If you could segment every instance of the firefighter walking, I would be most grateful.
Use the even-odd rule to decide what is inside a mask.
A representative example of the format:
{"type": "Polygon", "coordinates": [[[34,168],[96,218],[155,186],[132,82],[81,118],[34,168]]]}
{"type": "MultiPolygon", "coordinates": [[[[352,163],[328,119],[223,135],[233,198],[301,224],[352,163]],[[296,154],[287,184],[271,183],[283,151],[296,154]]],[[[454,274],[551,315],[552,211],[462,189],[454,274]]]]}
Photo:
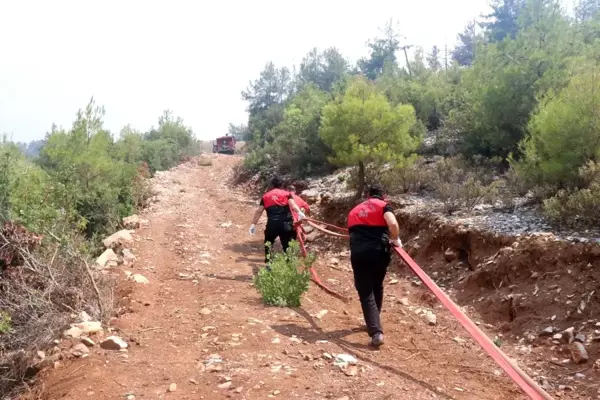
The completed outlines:
{"type": "MultiPolygon", "coordinates": [[[[288,191],[291,193],[294,200],[302,212],[306,214],[310,215],[310,207],[301,197],[296,194],[296,189],[294,185],[288,186],[288,191]]],[[[302,225],[300,227],[299,233],[301,237],[299,238],[305,241],[306,239],[306,234],[302,225]]],[[[298,216],[296,212],[292,210],[293,218],[294,222],[299,221],[298,216]]]]}
{"type": "Polygon", "coordinates": [[[264,232],[265,254],[265,263],[268,263],[271,249],[269,243],[273,245],[276,239],[280,239],[284,252],[286,251],[291,241],[296,239],[296,233],[294,226],[293,212],[297,215],[298,221],[306,217],[294,200],[293,194],[283,189],[283,181],[278,177],[274,177],[271,183],[272,189],[267,192],[262,196],[259,207],[255,211],[249,232],[253,236],[256,232],[256,225],[262,214],[266,209],[267,217],[267,221],[266,228],[264,232]]]}
{"type": "Polygon", "coordinates": [[[371,338],[371,346],[380,347],[384,342],[383,330],[381,325],[380,316],[383,299],[383,284],[391,258],[390,246],[402,246],[399,236],[399,226],[392,209],[384,199],[383,188],[379,185],[372,185],[368,191],[368,199],[355,207],[349,212],[347,225],[350,236],[350,256],[354,277],[355,287],[358,293],[368,333],[371,338]]]}

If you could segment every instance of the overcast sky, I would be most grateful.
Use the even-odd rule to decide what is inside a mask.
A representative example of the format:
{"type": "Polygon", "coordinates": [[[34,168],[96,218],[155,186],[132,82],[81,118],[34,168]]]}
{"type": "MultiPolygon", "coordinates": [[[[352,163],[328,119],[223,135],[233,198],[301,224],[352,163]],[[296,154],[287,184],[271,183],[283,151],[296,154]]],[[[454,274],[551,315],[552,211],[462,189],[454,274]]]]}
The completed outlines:
{"type": "Polygon", "coordinates": [[[106,110],[105,126],[116,134],[128,123],[141,131],[153,126],[164,109],[170,109],[192,128],[199,139],[211,139],[225,133],[229,122],[246,122],[245,104],[240,97],[240,91],[256,78],[266,62],[272,59],[278,66],[298,64],[311,47],[325,48],[335,45],[352,62],[367,54],[365,42],[379,33],[378,29],[392,17],[410,44],[421,45],[427,50],[433,46],[454,45],[457,34],[469,21],[488,10],[488,0],[374,0],[359,2],[332,0],[277,1],[273,0],[218,1],[56,0],[0,0],[0,133],[7,133],[15,142],[42,138],[53,122],[60,126],[70,127],[76,111],[86,105],[92,95],[106,110]]]}

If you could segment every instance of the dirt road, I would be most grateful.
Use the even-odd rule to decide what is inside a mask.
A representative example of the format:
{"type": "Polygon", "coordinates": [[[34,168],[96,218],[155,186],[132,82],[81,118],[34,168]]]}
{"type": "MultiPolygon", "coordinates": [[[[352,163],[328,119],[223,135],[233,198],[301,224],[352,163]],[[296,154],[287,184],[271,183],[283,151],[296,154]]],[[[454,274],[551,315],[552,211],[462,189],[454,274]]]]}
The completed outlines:
{"type": "Polygon", "coordinates": [[[93,348],[88,358],[62,363],[60,367],[48,371],[42,380],[44,397],[51,399],[226,399],[300,398],[305,399],[523,399],[515,386],[423,288],[406,279],[407,271],[392,271],[387,280],[383,319],[387,342],[379,352],[368,348],[359,305],[352,283],[347,257],[338,254],[339,264],[335,269],[328,266],[324,256],[316,265],[322,279],[353,300],[347,303],[328,295],[312,284],[299,310],[265,307],[251,283],[253,269],[262,261],[261,236],[249,237],[247,229],[255,201],[227,186],[226,182],[238,158],[218,155],[210,167],[189,163],[159,177],[159,200],[144,216],[150,222],[136,233],[136,264],[128,270],[148,277],[149,284],[135,284],[129,294],[124,283],[119,292],[128,311],[113,321],[116,333],[131,343],[127,352],[114,352],[93,348]],[[357,368],[341,371],[330,358],[339,354],[352,355],[358,359],[357,368]],[[438,323],[432,327],[416,310],[433,307],[438,323]]]}

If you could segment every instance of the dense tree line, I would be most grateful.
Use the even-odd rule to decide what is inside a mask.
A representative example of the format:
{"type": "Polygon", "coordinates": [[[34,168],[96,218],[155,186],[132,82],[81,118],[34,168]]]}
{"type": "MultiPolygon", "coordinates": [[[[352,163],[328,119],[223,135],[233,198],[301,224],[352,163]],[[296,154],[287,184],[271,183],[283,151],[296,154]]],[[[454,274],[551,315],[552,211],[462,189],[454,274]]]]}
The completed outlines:
{"type": "Polygon", "coordinates": [[[428,51],[417,47],[408,58],[409,45],[389,23],[380,36],[368,42],[368,54],[352,66],[337,49],[311,50],[294,72],[269,62],[259,76],[241,95],[248,103],[249,121],[243,128],[251,149],[244,165],[252,172],[278,172],[292,177],[302,177],[340,165],[355,165],[359,192],[365,181],[365,165],[389,164],[399,173],[418,162],[418,154],[433,151],[443,155],[459,155],[466,166],[481,165],[482,160],[511,177],[506,179],[517,191],[532,193],[545,204],[548,214],[559,221],[572,214],[581,217],[579,222],[598,223],[600,216],[600,201],[594,201],[600,194],[600,177],[593,173],[600,151],[600,99],[599,95],[600,29],[600,0],[579,0],[573,12],[567,13],[557,0],[493,0],[491,13],[469,23],[459,35],[452,51],[435,46],[428,51]],[[598,215],[590,220],[582,215],[598,215]]]}

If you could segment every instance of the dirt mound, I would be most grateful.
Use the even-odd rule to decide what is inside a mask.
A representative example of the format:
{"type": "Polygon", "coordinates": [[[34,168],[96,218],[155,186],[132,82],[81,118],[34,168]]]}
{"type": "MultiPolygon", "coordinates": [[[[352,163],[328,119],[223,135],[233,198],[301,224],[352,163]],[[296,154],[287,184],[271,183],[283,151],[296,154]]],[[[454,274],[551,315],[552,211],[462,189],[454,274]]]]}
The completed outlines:
{"type": "MultiPolygon", "coordinates": [[[[479,230],[432,215],[414,213],[403,209],[402,201],[396,201],[397,215],[402,230],[401,237],[408,252],[443,289],[479,323],[488,328],[491,337],[495,337],[505,352],[525,362],[533,376],[544,377],[537,380],[549,388],[568,387],[577,391],[566,395],[572,398],[585,397],[597,391],[588,379],[598,376],[591,366],[600,355],[600,345],[595,339],[600,337],[600,298],[597,293],[600,279],[600,245],[595,241],[573,243],[548,234],[514,236],[479,230]],[[589,358],[583,369],[573,358],[573,342],[557,340],[561,333],[570,328],[574,332],[584,336],[584,345],[589,358]],[[549,326],[554,335],[539,335],[549,326]]],[[[321,204],[321,216],[324,221],[343,226],[348,211],[354,203],[351,199],[337,199],[321,204]]],[[[397,261],[395,267],[400,273],[407,273],[407,269],[397,261]]],[[[420,300],[437,302],[436,298],[426,296],[420,300]]]]}

